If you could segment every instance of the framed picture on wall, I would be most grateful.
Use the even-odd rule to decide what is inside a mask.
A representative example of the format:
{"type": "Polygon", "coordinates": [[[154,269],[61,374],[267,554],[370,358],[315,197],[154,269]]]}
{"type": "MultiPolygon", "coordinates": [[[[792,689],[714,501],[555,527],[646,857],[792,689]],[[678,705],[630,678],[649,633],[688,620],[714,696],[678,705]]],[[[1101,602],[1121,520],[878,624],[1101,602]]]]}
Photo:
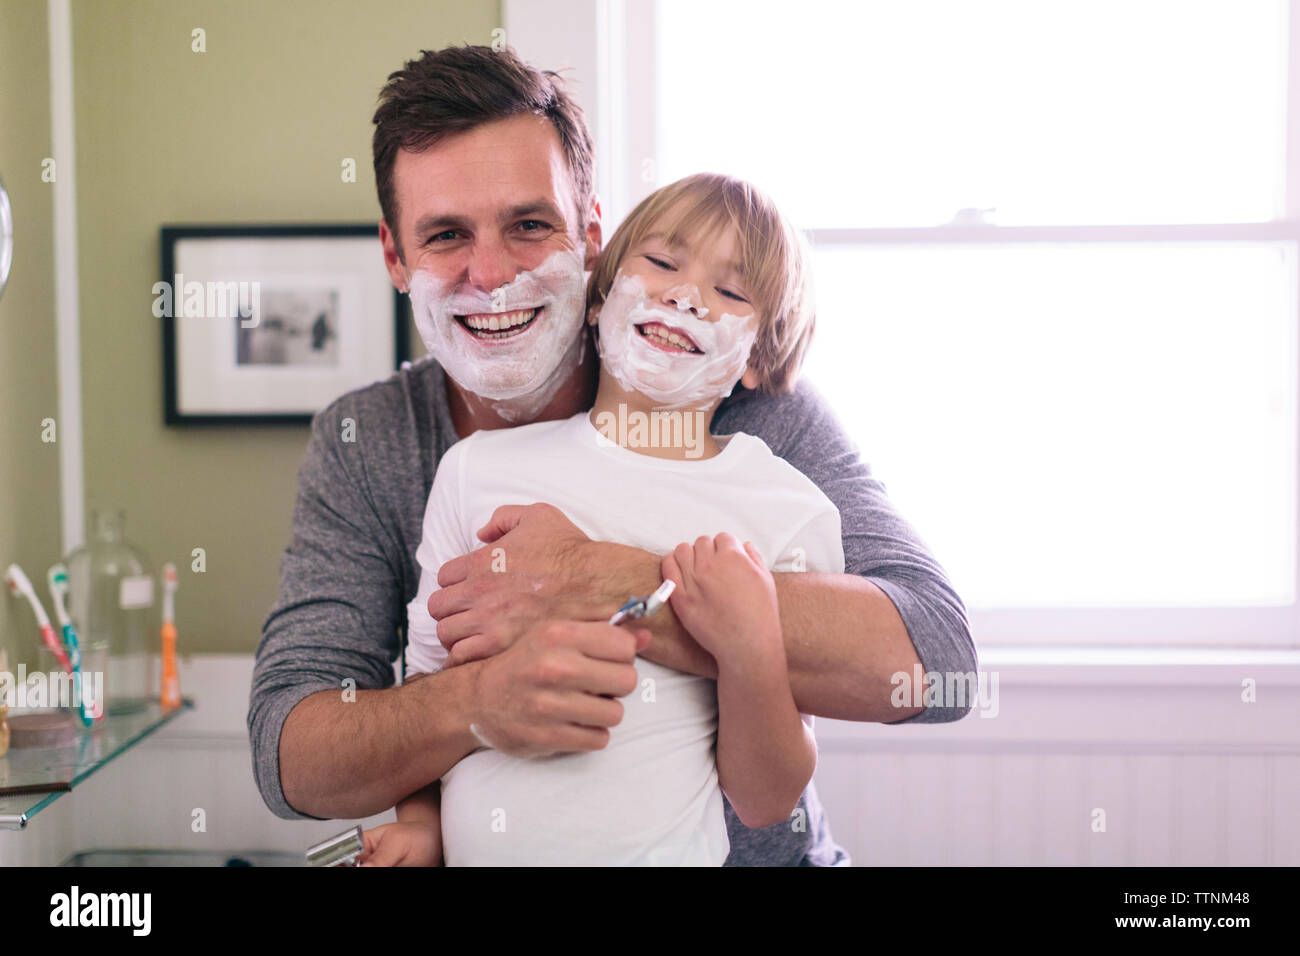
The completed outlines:
{"type": "Polygon", "coordinates": [[[164,226],[161,230],[161,280],[153,286],[153,314],[163,322],[165,424],[303,423],[343,393],[389,376],[408,356],[409,344],[401,294],[394,287],[385,268],[376,224],[229,226],[164,226]]]}

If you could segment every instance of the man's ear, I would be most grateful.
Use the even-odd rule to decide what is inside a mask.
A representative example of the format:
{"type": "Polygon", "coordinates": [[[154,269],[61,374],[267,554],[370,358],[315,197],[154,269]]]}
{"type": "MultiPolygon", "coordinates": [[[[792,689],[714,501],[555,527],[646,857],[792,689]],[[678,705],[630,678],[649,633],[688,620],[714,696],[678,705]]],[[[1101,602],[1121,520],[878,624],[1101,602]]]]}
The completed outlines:
{"type": "Polygon", "coordinates": [[[758,388],[760,383],[757,374],[751,367],[747,366],[745,371],[740,378],[740,383],[745,387],[752,390],[758,388]]]}
{"type": "Polygon", "coordinates": [[[584,267],[587,271],[593,270],[601,252],[603,237],[601,225],[601,208],[598,200],[593,199],[592,208],[589,215],[585,231],[586,247],[586,253],[584,267]]]}
{"type": "Polygon", "coordinates": [[[396,289],[401,292],[409,292],[405,274],[405,268],[397,249],[394,235],[385,221],[381,219],[379,223],[379,235],[381,239],[385,266],[390,278],[396,289]]]}

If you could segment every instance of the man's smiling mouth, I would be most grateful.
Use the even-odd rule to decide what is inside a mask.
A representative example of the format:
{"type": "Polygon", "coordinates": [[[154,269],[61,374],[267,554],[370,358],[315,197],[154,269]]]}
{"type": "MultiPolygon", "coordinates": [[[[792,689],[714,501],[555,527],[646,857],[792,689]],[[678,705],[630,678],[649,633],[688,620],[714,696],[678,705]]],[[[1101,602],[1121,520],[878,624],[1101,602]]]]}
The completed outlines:
{"type": "Polygon", "coordinates": [[[680,330],[671,328],[659,322],[650,322],[635,326],[639,335],[653,346],[665,351],[680,354],[703,354],[703,352],[690,337],[680,330]]]}
{"type": "Polygon", "coordinates": [[[486,313],[455,316],[456,321],[474,338],[482,340],[498,340],[516,337],[531,327],[543,307],[501,313],[486,313]]]}

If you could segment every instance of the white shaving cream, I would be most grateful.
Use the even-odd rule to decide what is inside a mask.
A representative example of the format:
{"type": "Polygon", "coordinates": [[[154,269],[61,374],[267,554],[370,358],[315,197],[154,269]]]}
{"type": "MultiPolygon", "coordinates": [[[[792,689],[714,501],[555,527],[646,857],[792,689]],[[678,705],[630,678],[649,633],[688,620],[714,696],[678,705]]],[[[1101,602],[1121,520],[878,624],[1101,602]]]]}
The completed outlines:
{"type": "Polygon", "coordinates": [[[511,281],[490,292],[458,290],[460,283],[446,282],[421,269],[407,277],[415,323],[427,349],[459,386],[486,399],[514,402],[507,410],[523,416],[544,406],[582,358],[584,347],[585,277],[582,252],[559,249],[533,270],[521,272],[511,281]],[[523,332],[501,340],[482,340],[469,333],[454,317],[461,315],[504,313],[530,309],[542,309],[523,332]]]}
{"type": "Polygon", "coordinates": [[[698,290],[692,285],[683,284],[673,288],[666,296],[675,303],[679,309],[688,310],[694,307],[696,315],[700,318],[706,318],[710,311],[701,304],[696,308],[693,300],[698,294],[698,290]]]}
{"type": "Polygon", "coordinates": [[[620,269],[598,314],[599,350],[603,368],[626,390],[638,392],[663,407],[701,407],[729,394],[746,369],[759,324],[753,314],[739,316],[724,312],[716,321],[706,321],[686,311],[691,301],[686,295],[678,299],[678,308],[670,311],[648,297],[641,277],[625,275],[620,269]],[[686,332],[704,354],[667,352],[651,344],[637,330],[638,325],[657,321],[686,332]]]}

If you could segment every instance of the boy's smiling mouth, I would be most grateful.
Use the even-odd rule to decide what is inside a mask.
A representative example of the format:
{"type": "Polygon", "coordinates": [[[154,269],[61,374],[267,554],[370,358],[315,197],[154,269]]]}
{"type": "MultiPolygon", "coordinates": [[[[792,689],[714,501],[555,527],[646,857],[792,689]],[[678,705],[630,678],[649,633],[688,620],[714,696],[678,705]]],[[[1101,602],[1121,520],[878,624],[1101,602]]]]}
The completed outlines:
{"type": "Polygon", "coordinates": [[[651,345],[664,351],[676,354],[704,354],[691,337],[681,330],[656,321],[652,321],[635,326],[639,335],[651,345]]]}
{"type": "Polygon", "coordinates": [[[488,341],[512,338],[524,333],[535,324],[535,320],[544,307],[540,306],[535,308],[518,310],[502,313],[484,313],[453,316],[458,324],[476,339],[488,341]]]}

